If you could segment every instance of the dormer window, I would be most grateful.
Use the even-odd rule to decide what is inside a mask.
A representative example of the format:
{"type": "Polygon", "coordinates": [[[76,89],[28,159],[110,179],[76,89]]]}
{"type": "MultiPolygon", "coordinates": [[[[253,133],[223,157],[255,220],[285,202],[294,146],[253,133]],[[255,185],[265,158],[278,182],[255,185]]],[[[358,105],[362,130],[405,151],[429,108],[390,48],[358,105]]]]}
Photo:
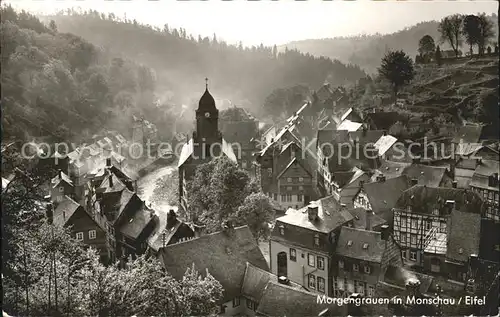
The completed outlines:
{"type": "Polygon", "coordinates": [[[459,248],[458,252],[460,253],[458,254],[463,254],[463,248],[459,248]]]}
{"type": "Polygon", "coordinates": [[[283,225],[279,225],[279,229],[280,235],[284,235],[285,231],[284,233],[284,229],[285,229],[283,225]]]}
{"type": "Polygon", "coordinates": [[[364,271],[366,274],[370,274],[371,270],[370,266],[364,266],[364,271]]]}
{"type": "Polygon", "coordinates": [[[368,244],[366,243],[363,244],[363,249],[368,249],[368,244]]]}
{"type": "Polygon", "coordinates": [[[319,246],[319,236],[320,235],[316,234],[314,236],[314,244],[315,246],[319,246]]]}
{"type": "Polygon", "coordinates": [[[352,241],[350,240],[347,242],[347,246],[351,246],[352,245],[352,241]]]}
{"type": "Polygon", "coordinates": [[[339,260],[338,263],[339,268],[343,269],[344,267],[344,262],[341,260],[339,260]]]}
{"type": "Polygon", "coordinates": [[[354,272],[358,272],[359,270],[359,265],[357,264],[353,264],[353,270],[354,272]]]}

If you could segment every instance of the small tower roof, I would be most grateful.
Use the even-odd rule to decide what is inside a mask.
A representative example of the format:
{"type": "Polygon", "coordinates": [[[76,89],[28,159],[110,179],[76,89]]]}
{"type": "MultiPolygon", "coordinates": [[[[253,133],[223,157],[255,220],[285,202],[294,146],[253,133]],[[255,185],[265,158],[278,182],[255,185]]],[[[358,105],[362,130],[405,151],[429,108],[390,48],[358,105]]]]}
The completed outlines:
{"type": "Polygon", "coordinates": [[[210,93],[208,89],[208,78],[206,78],[206,89],[204,93],[199,101],[199,105],[198,110],[204,112],[217,110],[213,96],[210,93]]]}

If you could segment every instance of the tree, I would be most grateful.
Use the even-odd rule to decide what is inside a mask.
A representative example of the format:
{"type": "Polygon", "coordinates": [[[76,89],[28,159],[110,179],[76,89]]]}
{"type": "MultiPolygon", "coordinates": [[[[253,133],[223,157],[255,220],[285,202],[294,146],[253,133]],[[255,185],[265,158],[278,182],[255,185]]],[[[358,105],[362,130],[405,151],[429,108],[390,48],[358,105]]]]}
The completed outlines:
{"type": "Polygon", "coordinates": [[[57,32],[57,28],[56,24],[54,20],[51,20],[49,26],[50,30],[55,33],[57,32]]]}
{"type": "Polygon", "coordinates": [[[486,46],[494,36],[493,26],[488,17],[483,13],[478,16],[479,22],[479,30],[478,47],[479,55],[484,55],[485,48],[486,46]]]}
{"type": "Polygon", "coordinates": [[[278,50],[276,45],[274,45],[272,51],[273,58],[274,58],[276,59],[278,55],[278,50]]]}
{"type": "Polygon", "coordinates": [[[380,75],[391,83],[393,88],[395,98],[397,98],[397,94],[399,90],[403,85],[407,84],[414,78],[415,74],[413,63],[412,59],[406,54],[402,51],[391,51],[386,54],[382,60],[380,68],[378,70],[380,75]]]}
{"type": "Polygon", "coordinates": [[[490,55],[492,53],[492,49],[490,45],[489,47],[488,45],[487,50],[488,55],[490,55]]]}
{"type": "Polygon", "coordinates": [[[435,59],[437,64],[440,65],[441,65],[442,61],[442,57],[441,52],[439,45],[436,48],[435,55],[435,59]]]}
{"type": "Polygon", "coordinates": [[[254,236],[258,240],[261,238],[266,238],[269,236],[270,232],[269,224],[274,220],[274,210],[269,201],[269,197],[261,193],[253,193],[245,198],[244,202],[238,209],[236,216],[236,224],[248,225],[254,236]]]}
{"type": "Polygon", "coordinates": [[[251,181],[249,175],[226,157],[219,157],[197,167],[193,180],[189,181],[187,185],[188,197],[188,204],[194,211],[194,218],[206,225],[207,232],[215,232],[221,230],[223,222],[234,218],[238,209],[243,203],[246,197],[252,193],[259,192],[256,184],[251,181]]]}
{"type": "Polygon", "coordinates": [[[425,35],[420,39],[419,44],[418,51],[423,58],[427,60],[428,55],[434,52],[435,50],[435,43],[433,38],[429,35],[425,35]]]}
{"type": "Polygon", "coordinates": [[[473,45],[475,45],[479,43],[480,31],[480,22],[479,18],[475,15],[466,15],[463,21],[463,33],[465,37],[466,41],[469,45],[470,49],[470,55],[472,59],[473,53],[473,45]]]}
{"type": "Polygon", "coordinates": [[[438,30],[441,35],[441,41],[448,41],[455,53],[457,58],[459,49],[461,44],[462,24],[463,19],[462,15],[458,14],[453,14],[455,15],[448,16],[442,19],[439,24],[438,30]]]}

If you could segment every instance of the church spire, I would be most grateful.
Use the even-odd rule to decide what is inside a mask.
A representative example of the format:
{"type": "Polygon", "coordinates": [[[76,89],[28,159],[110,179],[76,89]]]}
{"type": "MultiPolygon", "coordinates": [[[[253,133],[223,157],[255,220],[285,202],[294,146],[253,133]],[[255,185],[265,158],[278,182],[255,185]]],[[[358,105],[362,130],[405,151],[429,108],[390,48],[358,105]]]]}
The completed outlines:
{"type": "Polygon", "coordinates": [[[206,90],[208,90],[208,78],[205,78],[206,86],[206,90]]]}

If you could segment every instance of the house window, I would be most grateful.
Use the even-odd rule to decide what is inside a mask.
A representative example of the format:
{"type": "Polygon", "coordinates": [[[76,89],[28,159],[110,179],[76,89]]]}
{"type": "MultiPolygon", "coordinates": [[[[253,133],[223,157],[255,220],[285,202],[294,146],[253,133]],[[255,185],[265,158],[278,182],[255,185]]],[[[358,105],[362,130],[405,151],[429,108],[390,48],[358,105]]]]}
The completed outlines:
{"type": "Polygon", "coordinates": [[[292,186],[288,186],[287,189],[288,191],[292,191],[293,189],[293,187],[292,186]]]}
{"type": "Polygon", "coordinates": [[[427,220],[426,223],[426,230],[430,230],[432,226],[432,224],[431,220],[427,220]]]}
{"type": "Polygon", "coordinates": [[[317,233],[314,237],[314,244],[315,246],[319,246],[319,236],[317,233]]]}
{"type": "Polygon", "coordinates": [[[417,220],[415,219],[411,219],[411,228],[413,229],[417,229],[417,220]]]}
{"type": "Polygon", "coordinates": [[[304,180],[304,178],[303,177],[299,177],[299,182],[303,182],[304,180]]]}
{"type": "Polygon", "coordinates": [[[417,241],[416,236],[412,234],[410,237],[411,239],[411,244],[415,245],[417,241]]]}
{"type": "Polygon", "coordinates": [[[232,302],[233,307],[238,307],[240,304],[240,297],[235,297],[232,302]]]}
{"type": "Polygon", "coordinates": [[[358,272],[359,270],[359,265],[357,264],[353,264],[353,270],[354,272],[358,272]]]}
{"type": "Polygon", "coordinates": [[[308,278],[308,282],[309,288],[314,289],[316,288],[316,285],[315,276],[311,274],[309,274],[308,278]]]}
{"type": "Polygon", "coordinates": [[[302,202],[303,200],[303,196],[300,194],[297,195],[297,200],[298,202],[302,202]]]}
{"type": "Polygon", "coordinates": [[[369,297],[373,297],[375,295],[375,291],[373,286],[368,286],[368,295],[369,297]]]}
{"type": "Polygon", "coordinates": [[[279,228],[280,235],[284,235],[284,226],[282,225],[280,225],[279,228]]]}
{"type": "Polygon", "coordinates": [[[288,177],[287,180],[288,183],[291,183],[293,181],[291,177],[288,177]]]}
{"type": "Polygon", "coordinates": [[[89,239],[96,239],[96,230],[89,230],[89,239]]]}
{"type": "Polygon", "coordinates": [[[64,192],[64,187],[59,187],[59,192],[62,192],[60,193],[64,192]]]}
{"type": "Polygon", "coordinates": [[[290,260],[292,261],[296,261],[296,250],[292,248],[290,248],[290,260]]]}
{"type": "Polygon", "coordinates": [[[406,252],[404,249],[402,252],[401,250],[401,255],[403,259],[406,259],[406,252]]]}
{"type": "Polygon", "coordinates": [[[251,310],[254,310],[254,306],[255,306],[253,301],[247,298],[246,301],[247,308],[251,310]]]}
{"type": "Polygon", "coordinates": [[[299,190],[303,190],[304,189],[303,186],[299,186],[299,190]]]}
{"type": "Polygon", "coordinates": [[[344,283],[343,279],[341,279],[339,278],[337,282],[337,286],[339,290],[343,290],[344,288],[344,283]]]}
{"type": "Polygon", "coordinates": [[[317,262],[317,268],[321,270],[324,270],[325,265],[324,264],[324,259],[323,257],[319,257],[318,255],[317,262]]]}
{"type": "Polygon", "coordinates": [[[402,233],[401,236],[401,242],[402,244],[406,244],[406,237],[407,239],[406,233],[402,233]]]}
{"type": "Polygon", "coordinates": [[[84,240],[84,236],[83,232],[77,232],[76,235],[76,240],[78,241],[82,241],[84,240]]]}
{"type": "Polygon", "coordinates": [[[291,202],[292,200],[292,195],[290,194],[285,195],[287,196],[287,202],[291,202]]]}
{"type": "Polygon", "coordinates": [[[406,228],[407,224],[407,218],[405,217],[401,217],[401,226],[402,228],[406,228]]]}
{"type": "Polygon", "coordinates": [[[370,266],[364,266],[364,271],[366,274],[370,274],[371,273],[371,269],[370,266]]]}
{"type": "Polygon", "coordinates": [[[417,260],[416,253],[415,251],[410,251],[410,260],[415,261],[417,260]]]}
{"type": "Polygon", "coordinates": [[[277,201],[278,199],[278,194],[276,193],[274,193],[274,200],[277,201]]]}
{"type": "Polygon", "coordinates": [[[286,200],[286,195],[285,194],[281,194],[281,202],[285,202],[286,200]]]}
{"type": "Polygon", "coordinates": [[[311,254],[308,254],[308,265],[312,267],[315,267],[315,256],[311,254]]]}
{"type": "Polygon", "coordinates": [[[320,277],[318,277],[317,280],[317,288],[319,292],[323,292],[324,294],[325,290],[325,282],[324,278],[320,277]]]}
{"type": "Polygon", "coordinates": [[[338,263],[339,268],[342,269],[344,268],[344,262],[341,260],[339,260],[338,263]]]}

